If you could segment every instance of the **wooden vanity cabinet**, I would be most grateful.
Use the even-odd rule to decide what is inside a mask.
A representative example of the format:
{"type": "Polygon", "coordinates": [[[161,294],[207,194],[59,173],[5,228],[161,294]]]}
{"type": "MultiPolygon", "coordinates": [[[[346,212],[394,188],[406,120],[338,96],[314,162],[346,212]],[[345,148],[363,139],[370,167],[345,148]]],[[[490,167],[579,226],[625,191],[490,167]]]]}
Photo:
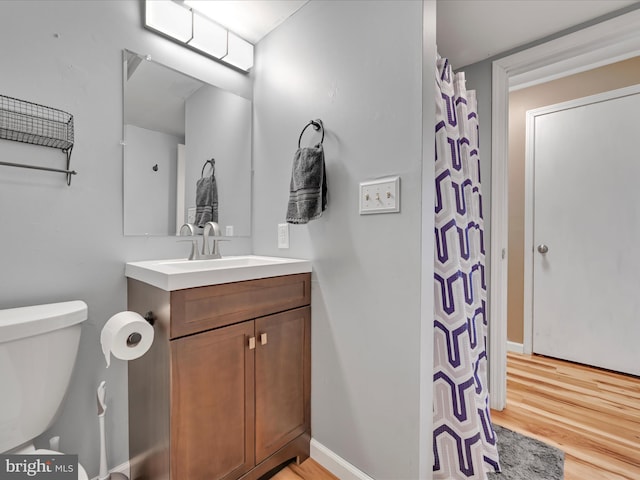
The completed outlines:
{"type": "Polygon", "coordinates": [[[141,358],[129,363],[130,451],[132,479],[211,480],[256,479],[287,460],[294,459],[300,462],[309,457],[310,423],[310,273],[278,277],[167,292],[129,278],[129,308],[144,314],[150,310],[156,313],[155,338],[152,349],[141,358]],[[165,429],[154,426],[154,418],[161,423],[168,422],[165,429]],[[167,378],[150,370],[159,367],[167,378]]]}

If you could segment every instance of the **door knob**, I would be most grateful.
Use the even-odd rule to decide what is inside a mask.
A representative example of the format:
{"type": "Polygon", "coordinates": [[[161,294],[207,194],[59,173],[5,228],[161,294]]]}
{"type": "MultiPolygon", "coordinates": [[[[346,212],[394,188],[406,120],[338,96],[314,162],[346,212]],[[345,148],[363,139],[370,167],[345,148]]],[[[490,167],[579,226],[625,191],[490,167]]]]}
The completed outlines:
{"type": "Polygon", "coordinates": [[[544,244],[539,244],[537,248],[538,252],[542,254],[546,254],[548,251],[548,246],[544,244]]]}

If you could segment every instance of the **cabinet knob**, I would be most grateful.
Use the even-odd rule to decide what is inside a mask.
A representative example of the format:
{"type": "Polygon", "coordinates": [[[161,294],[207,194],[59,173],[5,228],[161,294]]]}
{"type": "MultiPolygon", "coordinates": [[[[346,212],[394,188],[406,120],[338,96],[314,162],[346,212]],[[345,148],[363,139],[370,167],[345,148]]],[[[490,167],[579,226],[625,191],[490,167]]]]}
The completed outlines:
{"type": "Polygon", "coordinates": [[[249,349],[252,350],[256,348],[256,338],[254,337],[249,337],[249,349]]]}
{"type": "Polygon", "coordinates": [[[266,345],[267,343],[267,333],[261,333],[260,336],[260,341],[261,345],[266,345]]]}

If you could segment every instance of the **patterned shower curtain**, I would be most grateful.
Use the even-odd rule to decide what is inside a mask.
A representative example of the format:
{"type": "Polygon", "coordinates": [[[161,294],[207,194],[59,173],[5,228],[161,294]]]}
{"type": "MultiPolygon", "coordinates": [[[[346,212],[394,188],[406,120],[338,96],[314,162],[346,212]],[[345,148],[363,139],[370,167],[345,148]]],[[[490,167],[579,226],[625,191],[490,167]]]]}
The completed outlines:
{"type": "Polygon", "coordinates": [[[436,128],[435,271],[434,376],[434,479],[458,480],[463,479],[487,479],[486,473],[499,471],[496,437],[491,423],[487,379],[487,335],[485,257],[480,176],[478,120],[475,91],[466,91],[464,73],[454,74],[447,60],[438,57],[436,85],[436,128]]]}

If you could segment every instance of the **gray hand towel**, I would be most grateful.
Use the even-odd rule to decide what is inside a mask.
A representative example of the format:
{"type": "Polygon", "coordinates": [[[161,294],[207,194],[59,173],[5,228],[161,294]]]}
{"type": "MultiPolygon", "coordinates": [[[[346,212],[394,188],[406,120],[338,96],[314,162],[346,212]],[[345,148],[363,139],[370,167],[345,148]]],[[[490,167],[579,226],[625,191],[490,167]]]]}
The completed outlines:
{"type": "Polygon", "coordinates": [[[213,170],[210,177],[203,177],[198,180],[196,186],[196,211],[195,224],[199,227],[204,227],[205,224],[210,221],[218,222],[218,199],[217,186],[214,172],[213,170]]]}
{"type": "Polygon", "coordinates": [[[294,157],[290,187],[290,193],[286,218],[286,222],[294,224],[304,224],[321,216],[327,205],[327,186],[324,156],[322,143],[312,147],[298,148],[294,157]]]}

